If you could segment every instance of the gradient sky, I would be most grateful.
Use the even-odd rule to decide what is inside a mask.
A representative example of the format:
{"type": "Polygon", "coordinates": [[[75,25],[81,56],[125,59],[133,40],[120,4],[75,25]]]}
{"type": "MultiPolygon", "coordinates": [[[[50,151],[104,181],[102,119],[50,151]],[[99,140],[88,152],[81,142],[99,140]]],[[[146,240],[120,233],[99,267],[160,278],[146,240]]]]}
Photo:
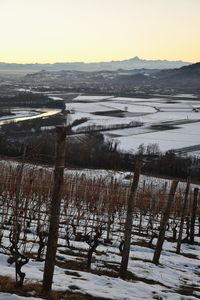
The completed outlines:
{"type": "Polygon", "coordinates": [[[83,61],[89,62],[127,59],[136,56],[146,59],[166,59],[171,60],[200,61],[200,0],[0,0],[0,61],[24,63],[45,62],[83,61]]]}

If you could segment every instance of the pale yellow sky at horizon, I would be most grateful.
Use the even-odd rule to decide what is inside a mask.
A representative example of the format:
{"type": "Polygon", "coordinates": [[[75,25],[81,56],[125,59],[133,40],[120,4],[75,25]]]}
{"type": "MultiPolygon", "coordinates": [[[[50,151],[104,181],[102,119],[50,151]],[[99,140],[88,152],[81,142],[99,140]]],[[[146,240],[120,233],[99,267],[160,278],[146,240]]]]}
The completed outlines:
{"type": "Polygon", "coordinates": [[[200,0],[0,0],[0,61],[22,63],[45,63],[81,61],[91,62],[127,59],[136,56],[146,59],[157,59],[180,60],[193,62],[200,61],[200,0]]]}

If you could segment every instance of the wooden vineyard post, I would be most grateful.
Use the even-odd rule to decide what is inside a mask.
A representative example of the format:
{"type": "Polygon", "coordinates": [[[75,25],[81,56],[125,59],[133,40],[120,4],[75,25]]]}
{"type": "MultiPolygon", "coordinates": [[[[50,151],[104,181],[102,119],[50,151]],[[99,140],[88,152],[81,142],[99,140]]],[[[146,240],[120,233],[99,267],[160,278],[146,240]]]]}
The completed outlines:
{"type": "Polygon", "coordinates": [[[190,237],[190,243],[194,244],[192,243],[194,243],[195,227],[196,214],[197,206],[197,201],[199,189],[197,188],[194,189],[193,200],[192,214],[191,221],[190,237]]]}
{"type": "Polygon", "coordinates": [[[181,217],[181,221],[180,226],[178,238],[176,252],[178,254],[180,254],[181,244],[183,232],[184,221],[185,219],[185,215],[187,207],[187,203],[189,191],[190,185],[189,180],[187,183],[185,194],[183,206],[181,217]]]}
{"type": "MultiPolygon", "coordinates": [[[[26,147],[27,146],[23,145],[23,149],[22,162],[17,168],[17,176],[16,189],[16,193],[14,211],[13,230],[13,237],[15,260],[15,277],[16,285],[18,282],[18,259],[19,255],[18,248],[18,243],[20,232],[18,220],[19,208],[20,200],[20,196],[22,181],[23,173],[25,162],[26,151],[26,147]]],[[[23,279],[22,281],[22,286],[23,284],[23,279]]]]}
{"type": "Polygon", "coordinates": [[[174,180],[172,183],[170,190],[170,191],[166,208],[162,219],[160,223],[160,228],[157,242],[153,258],[153,263],[155,264],[159,264],[159,261],[165,237],[166,226],[169,219],[170,214],[172,205],[174,198],[176,190],[178,183],[178,181],[174,180]]]}
{"type": "Polygon", "coordinates": [[[43,280],[43,289],[47,294],[51,290],[53,278],[54,268],[56,256],[57,245],[59,225],[60,213],[61,198],[61,194],[63,182],[63,178],[65,158],[65,149],[66,131],[66,127],[62,126],[57,126],[56,129],[57,136],[56,145],[55,160],[54,179],[52,195],[50,215],[50,223],[48,236],[47,249],[44,269],[43,280]]]}
{"type": "Polygon", "coordinates": [[[125,226],[124,239],[124,244],[122,252],[122,257],[119,275],[122,279],[126,278],[128,262],[129,258],[131,239],[132,228],[133,218],[133,212],[135,204],[137,189],[139,181],[140,174],[141,168],[141,160],[137,160],[134,172],[134,176],[133,181],[131,187],[130,193],[127,204],[127,210],[125,226]]]}

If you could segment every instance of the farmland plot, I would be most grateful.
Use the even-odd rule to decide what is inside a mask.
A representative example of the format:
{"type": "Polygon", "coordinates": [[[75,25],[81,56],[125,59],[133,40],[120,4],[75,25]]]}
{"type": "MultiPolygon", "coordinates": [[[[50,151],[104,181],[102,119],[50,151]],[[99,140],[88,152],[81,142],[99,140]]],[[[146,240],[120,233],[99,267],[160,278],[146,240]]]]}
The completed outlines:
{"type": "MultiPolygon", "coordinates": [[[[89,129],[100,128],[108,129],[104,134],[107,139],[112,139],[119,143],[119,148],[124,151],[136,151],[139,145],[144,144],[145,147],[150,143],[158,144],[161,151],[165,152],[168,150],[200,145],[200,100],[193,98],[186,99],[180,96],[176,98],[158,98],[144,99],[136,98],[114,97],[107,98],[92,96],[77,96],[72,103],[66,105],[67,109],[73,110],[73,114],[69,115],[72,121],[76,119],[87,118],[86,122],[75,127],[74,131],[81,131],[89,129]],[[115,128],[116,124],[119,127],[115,128]],[[128,125],[134,123],[134,125],[128,125]]],[[[195,149],[188,150],[189,153],[195,152],[195,149]]]]}

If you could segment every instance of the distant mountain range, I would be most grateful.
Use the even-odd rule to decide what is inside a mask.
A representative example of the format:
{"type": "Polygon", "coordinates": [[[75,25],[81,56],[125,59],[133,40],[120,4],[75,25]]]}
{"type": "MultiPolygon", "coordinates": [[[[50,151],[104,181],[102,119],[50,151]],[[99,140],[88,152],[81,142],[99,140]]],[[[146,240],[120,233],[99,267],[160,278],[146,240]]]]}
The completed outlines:
{"type": "Polygon", "coordinates": [[[197,88],[200,88],[200,62],[197,63],[182,67],[178,69],[170,70],[163,70],[158,73],[157,74],[157,80],[158,80],[163,83],[168,83],[168,85],[177,85],[175,86],[183,85],[187,85],[191,87],[194,86],[197,88]]]}
{"type": "Polygon", "coordinates": [[[184,66],[178,69],[172,70],[164,70],[159,72],[159,74],[160,76],[165,78],[172,79],[172,81],[174,77],[178,77],[180,80],[185,78],[189,76],[189,77],[194,79],[196,78],[200,78],[200,62],[186,66],[184,66]]]}
{"type": "Polygon", "coordinates": [[[169,69],[180,68],[186,66],[190,64],[189,62],[178,61],[156,60],[150,60],[140,59],[139,57],[135,57],[127,60],[117,61],[105,62],[93,63],[75,62],[70,63],[66,62],[66,63],[42,64],[22,64],[8,63],[0,62],[0,71],[17,71],[32,72],[36,71],[37,72],[42,70],[51,71],[59,71],[63,70],[68,71],[85,71],[89,72],[96,71],[115,71],[120,69],[124,70],[147,69],[169,69]]]}
{"type": "Polygon", "coordinates": [[[120,76],[120,81],[129,82],[133,84],[139,85],[143,84],[144,85],[148,85],[146,84],[156,87],[171,87],[176,88],[180,87],[200,89],[200,62],[193,64],[179,68],[174,69],[160,70],[154,70],[154,72],[146,70],[143,71],[145,72],[140,72],[140,73],[120,76]]]}
{"type": "Polygon", "coordinates": [[[53,82],[56,86],[57,83],[66,85],[67,82],[70,89],[76,90],[80,88],[80,91],[107,91],[114,90],[118,93],[130,93],[135,87],[146,91],[153,90],[166,90],[168,92],[173,90],[179,92],[192,93],[192,94],[196,93],[200,94],[200,62],[179,68],[162,70],[156,69],[140,69],[109,71],[100,71],[88,73],[89,72],[71,71],[64,70],[60,71],[49,71],[44,70],[27,74],[23,77],[25,82],[35,82],[42,83],[47,86],[53,82]]]}

